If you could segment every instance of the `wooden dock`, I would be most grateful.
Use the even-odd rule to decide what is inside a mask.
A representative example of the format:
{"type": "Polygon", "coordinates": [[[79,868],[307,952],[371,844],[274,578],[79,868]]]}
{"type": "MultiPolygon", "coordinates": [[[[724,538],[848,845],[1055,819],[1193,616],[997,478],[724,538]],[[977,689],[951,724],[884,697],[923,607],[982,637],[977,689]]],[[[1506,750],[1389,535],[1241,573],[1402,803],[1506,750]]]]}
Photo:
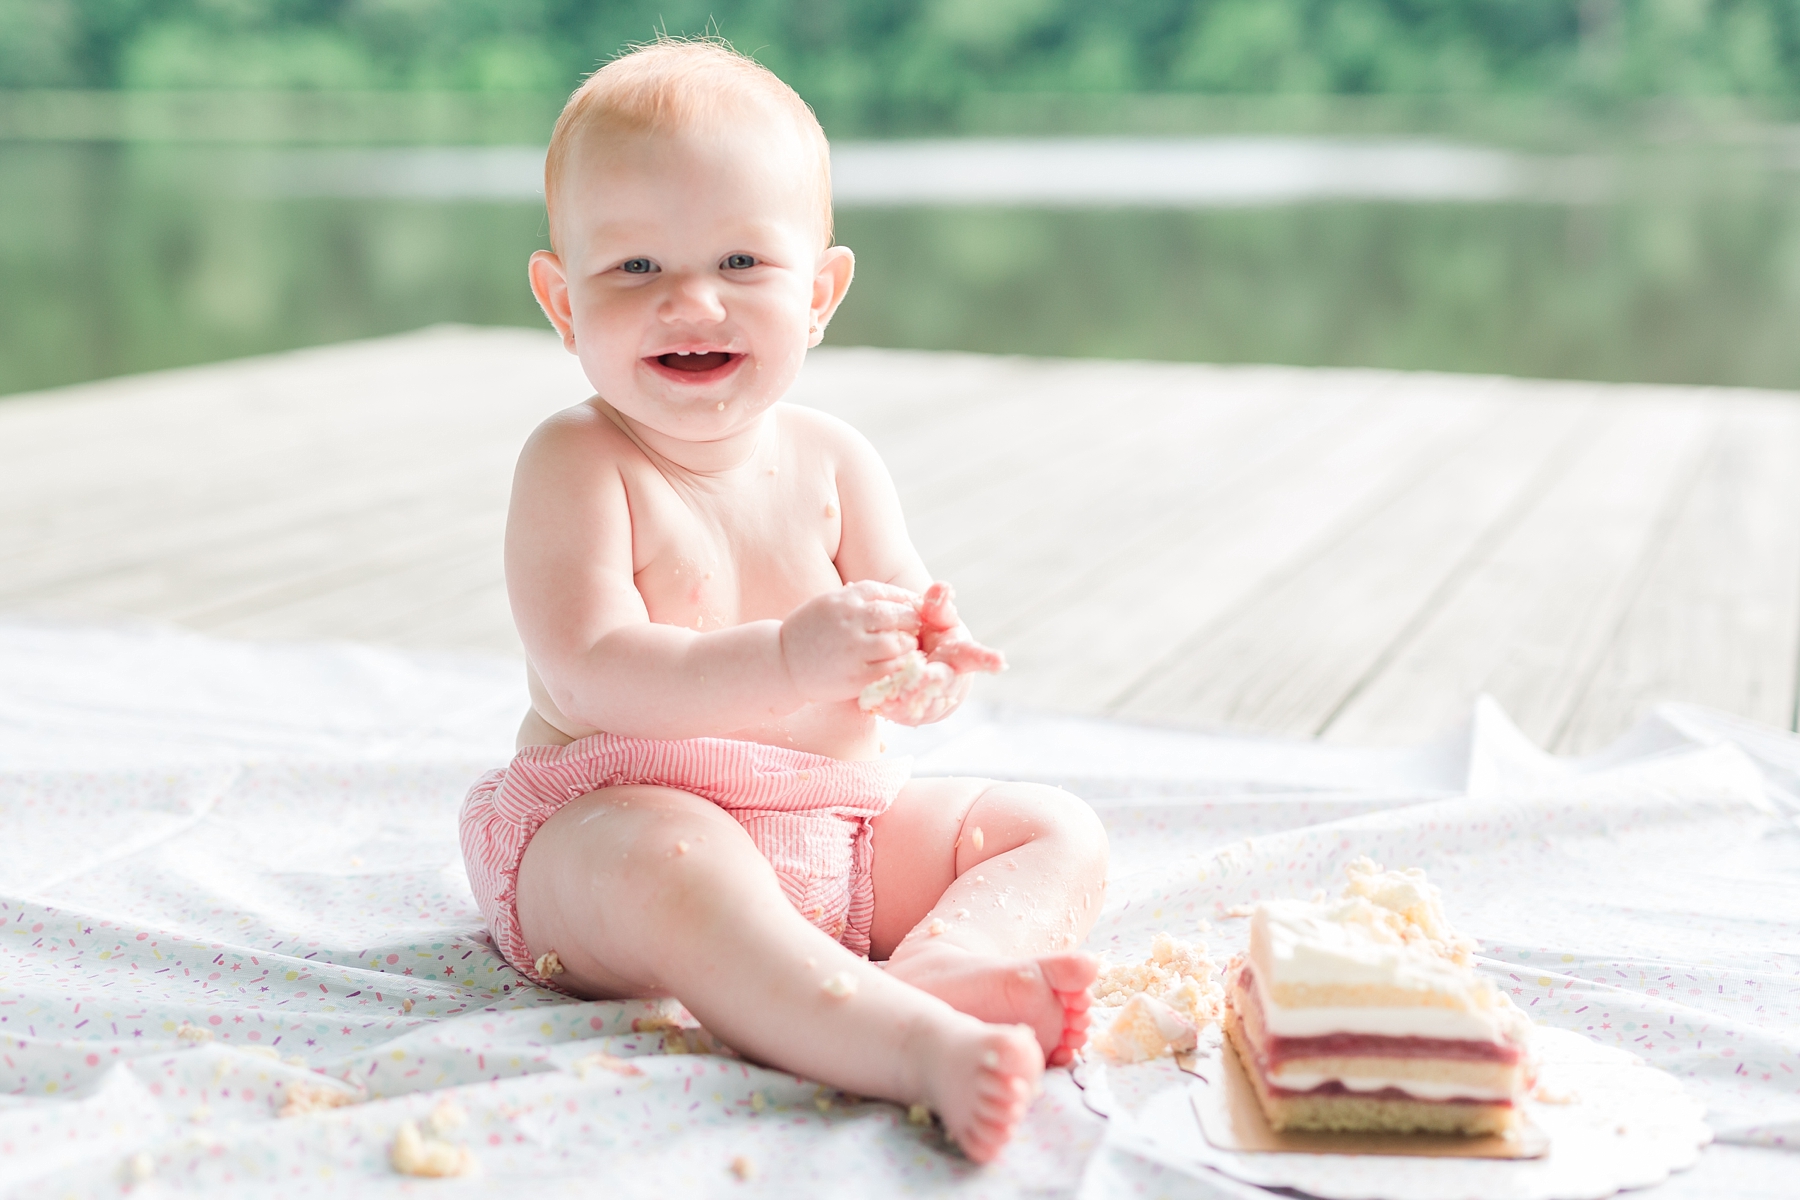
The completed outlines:
{"type": "MultiPolygon", "coordinates": [[[[1014,663],[984,694],[1016,705],[1158,722],[1274,731],[1362,744],[1419,741],[1463,718],[1474,695],[1489,692],[1541,743],[1570,754],[1599,748],[1660,699],[1690,700],[1793,729],[1800,667],[1800,395],[1385,372],[1027,359],[864,349],[824,349],[810,361],[795,398],[839,414],[867,432],[891,465],[926,562],[956,586],[970,624],[1014,663]]],[[[588,394],[576,365],[546,333],[446,327],[395,337],[0,399],[0,612],[86,621],[144,617],[238,638],[333,639],[517,653],[501,580],[499,546],[511,468],[521,440],[541,417],[588,394]]]]}

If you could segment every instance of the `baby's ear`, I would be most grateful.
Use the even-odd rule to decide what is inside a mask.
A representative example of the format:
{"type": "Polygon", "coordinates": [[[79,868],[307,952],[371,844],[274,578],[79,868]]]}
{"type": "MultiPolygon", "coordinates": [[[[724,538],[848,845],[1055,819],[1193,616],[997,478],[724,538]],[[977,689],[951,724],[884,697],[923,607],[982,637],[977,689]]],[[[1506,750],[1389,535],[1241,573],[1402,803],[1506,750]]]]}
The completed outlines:
{"type": "Polygon", "coordinates": [[[847,246],[832,245],[821,253],[814,281],[811,308],[812,323],[821,331],[826,326],[847,293],[854,274],[854,254],[847,246]]]}
{"type": "Polygon", "coordinates": [[[531,255],[528,266],[529,281],[534,295],[545,314],[562,338],[566,349],[574,350],[574,337],[569,292],[565,272],[558,256],[552,252],[540,250],[531,255]]]}

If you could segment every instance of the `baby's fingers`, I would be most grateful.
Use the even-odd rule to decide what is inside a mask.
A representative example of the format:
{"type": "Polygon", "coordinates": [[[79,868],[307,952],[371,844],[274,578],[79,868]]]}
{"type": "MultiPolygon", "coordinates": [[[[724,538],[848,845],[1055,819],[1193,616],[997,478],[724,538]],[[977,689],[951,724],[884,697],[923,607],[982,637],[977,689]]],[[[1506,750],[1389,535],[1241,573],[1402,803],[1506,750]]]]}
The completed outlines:
{"type": "Polygon", "coordinates": [[[960,622],[953,601],[953,589],[947,582],[936,581],[929,586],[918,603],[919,616],[925,628],[954,629],[960,622]]]}
{"type": "Polygon", "coordinates": [[[889,601],[874,601],[863,605],[864,620],[863,629],[871,633],[894,630],[916,635],[921,629],[920,615],[917,607],[910,603],[897,603],[889,601]]]}
{"type": "Polygon", "coordinates": [[[972,672],[997,673],[1004,670],[1006,665],[1004,656],[998,651],[966,638],[950,639],[946,638],[931,649],[931,661],[944,663],[960,674],[972,672]]]}

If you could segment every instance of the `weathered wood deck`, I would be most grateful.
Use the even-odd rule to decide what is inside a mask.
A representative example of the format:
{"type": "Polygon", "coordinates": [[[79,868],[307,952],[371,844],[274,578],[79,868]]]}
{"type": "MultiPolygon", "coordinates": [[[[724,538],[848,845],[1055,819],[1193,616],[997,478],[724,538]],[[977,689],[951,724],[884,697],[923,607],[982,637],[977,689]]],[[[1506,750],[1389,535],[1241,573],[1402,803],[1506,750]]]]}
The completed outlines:
{"type": "MultiPolygon", "coordinates": [[[[1601,746],[1657,699],[1688,699],[1792,729],[1800,664],[1800,396],[1377,372],[1023,359],[850,349],[817,353],[797,397],[842,415],[871,436],[893,469],[926,561],[956,585],[971,626],[1010,655],[1014,668],[984,693],[1019,705],[1187,724],[1228,725],[1365,743],[1421,740],[1460,718],[1476,693],[1493,693],[1535,739],[1567,753],[1601,746]]],[[[587,394],[576,366],[546,334],[442,327],[419,334],[108,382],[0,401],[0,611],[80,619],[147,617],[234,637],[344,639],[518,653],[500,579],[499,542],[513,458],[536,421],[587,394]]]]}

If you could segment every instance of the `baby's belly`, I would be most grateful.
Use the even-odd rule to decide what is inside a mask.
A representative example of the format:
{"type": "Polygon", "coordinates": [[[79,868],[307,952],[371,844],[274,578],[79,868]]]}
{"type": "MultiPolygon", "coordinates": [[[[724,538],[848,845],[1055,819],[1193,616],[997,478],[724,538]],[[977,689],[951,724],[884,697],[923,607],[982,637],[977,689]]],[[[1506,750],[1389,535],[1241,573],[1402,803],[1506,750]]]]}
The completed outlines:
{"type": "MultiPolygon", "coordinates": [[[[876,717],[861,711],[854,700],[809,706],[778,720],[749,727],[723,735],[732,739],[763,743],[844,760],[876,759],[882,751],[876,717]]],[[[564,745],[602,731],[582,728],[553,710],[546,714],[547,699],[534,695],[534,702],[519,727],[515,748],[537,745],[564,745]]]]}

